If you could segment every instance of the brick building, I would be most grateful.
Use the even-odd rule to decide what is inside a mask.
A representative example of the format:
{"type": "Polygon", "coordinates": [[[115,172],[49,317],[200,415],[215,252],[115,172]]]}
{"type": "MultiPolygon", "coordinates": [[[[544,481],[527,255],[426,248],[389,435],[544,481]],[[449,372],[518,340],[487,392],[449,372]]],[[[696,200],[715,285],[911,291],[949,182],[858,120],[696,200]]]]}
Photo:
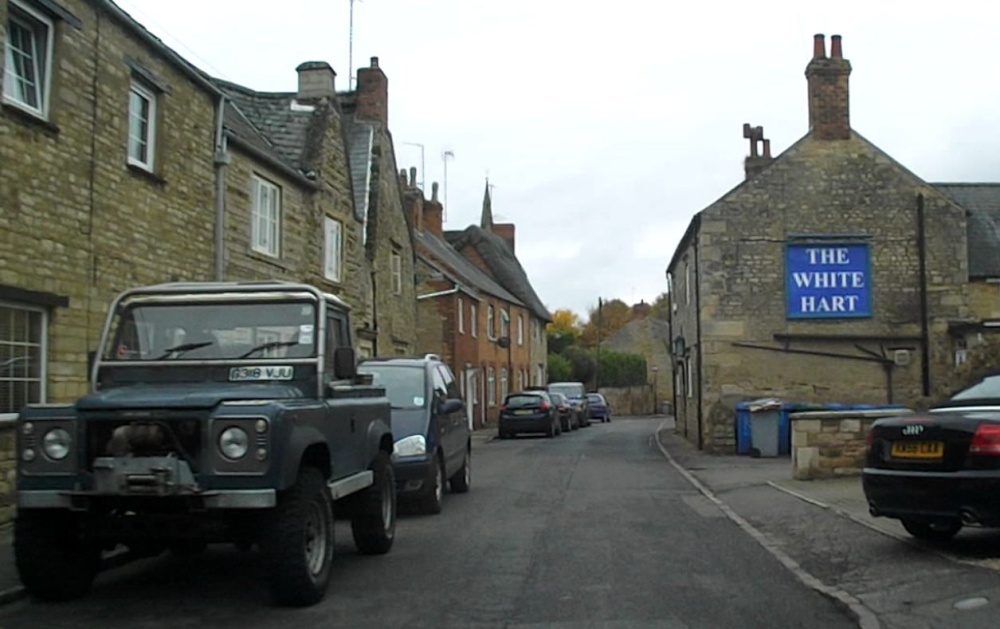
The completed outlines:
{"type": "MultiPolygon", "coordinates": [[[[809,132],[780,155],[773,158],[761,128],[745,125],[744,134],[752,142],[744,180],[693,218],[667,268],[673,307],[670,321],[678,430],[707,451],[731,451],[734,447],[734,406],[739,401],[772,395],[790,400],[841,403],[918,403],[949,391],[955,380],[955,354],[962,340],[950,333],[956,322],[972,319],[969,278],[971,269],[967,213],[945,189],[926,183],[851,128],[849,113],[850,64],[843,56],[840,36],[833,36],[828,57],[823,35],[818,35],[806,70],[809,132]]],[[[985,247],[1000,251],[993,239],[985,247]]]]}
{"type": "Polygon", "coordinates": [[[412,168],[409,181],[403,173],[400,178],[409,186],[406,193],[418,260],[416,277],[418,309],[418,345],[420,352],[438,353],[458,377],[463,394],[468,402],[467,413],[470,426],[479,427],[494,423],[502,401],[508,392],[522,388],[528,383],[532,366],[527,324],[532,317],[530,309],[510,291],[445,241],[442,223],[443,208],[437,197],[437,183],[433,185],[431,199],[427,200],[415,184],[416,172],[412,168]]]}

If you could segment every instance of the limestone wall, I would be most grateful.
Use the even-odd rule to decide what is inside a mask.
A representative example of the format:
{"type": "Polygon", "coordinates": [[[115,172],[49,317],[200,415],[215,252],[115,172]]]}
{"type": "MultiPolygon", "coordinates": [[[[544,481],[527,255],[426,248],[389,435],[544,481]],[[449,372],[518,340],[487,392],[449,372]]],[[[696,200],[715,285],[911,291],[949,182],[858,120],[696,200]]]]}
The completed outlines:
{"type": "Polygon", "coordinates": [[[863,470],[867,435],[873,423],[879,418],[911,414],[910,409],[889,410],[817,411],[793,413],[788,416],[791,422],[791,449],[794,478],[798,480],[818,479],[849,475],[859,475],[863,470]]]}

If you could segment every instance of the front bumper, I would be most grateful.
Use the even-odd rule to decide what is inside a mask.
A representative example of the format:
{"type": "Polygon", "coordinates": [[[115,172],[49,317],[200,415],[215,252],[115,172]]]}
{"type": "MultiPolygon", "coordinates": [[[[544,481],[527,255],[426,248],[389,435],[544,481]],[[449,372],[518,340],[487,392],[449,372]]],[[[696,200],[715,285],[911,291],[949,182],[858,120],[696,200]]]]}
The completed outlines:
{"type": "Polygon", "coordinates": [[[149,495],[109,494],[95,492],[48,490],[21,490],[17,492],[17,507],[23,509],[67,509],[79,511],[87,511],[97,503],[112,502],[123,499],[154,502],[159,501],[172,501],[186,505],[191,511],[233,509],[257,509],[270,508],[276,505],[277,492],[273,489],[254,489],[250,490],[213,490],[201,492],[181,493],[163,496],[149,495]]]}
{"type": "Polygon", "coordinates": [[[1000,525],[1000,471],[918,472],[865,468],[862,477],[863,488],[872,516],[901,519],[936,520],[961,520],[990,526],[1000,525]]]}
{"type": "Polygon", "coordinates": [[[434,461],[430,459],[398,459],[393,462],[393,470],[395,475],[397,494],[405,494],[418,492],[424,489],[432,475],[434,461]]]}

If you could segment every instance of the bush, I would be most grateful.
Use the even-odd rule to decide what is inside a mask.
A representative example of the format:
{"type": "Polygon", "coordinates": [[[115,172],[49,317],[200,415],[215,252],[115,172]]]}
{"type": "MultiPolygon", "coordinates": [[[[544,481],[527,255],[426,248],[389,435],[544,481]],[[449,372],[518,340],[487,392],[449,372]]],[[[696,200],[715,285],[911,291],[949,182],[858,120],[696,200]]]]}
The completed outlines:
{"type": "Polygon", "coordinates": [[[572,379],[572,366],[568,360],[559,354],[550,353],[548,356],[548,374],[549,382],[554,382],[567,381],[572,379]]]}
{"type": "Polygon", "coordinates": [[[593,383],[597,370],[597,363],[593,353],[578,346],[570,346],[565,349],[562,355],[567,359],[571,366],[571,377],[566,379],[572,381],[576,381],[588,384],[593,383]]]}
{"type": "Polygon", "coordinates": [[[648,384],[648,376],[646,359],[640,355],[609,351],[601,351],[599,357],[599,385],[606,387],[616,387],[639,386],[648,384]]]}

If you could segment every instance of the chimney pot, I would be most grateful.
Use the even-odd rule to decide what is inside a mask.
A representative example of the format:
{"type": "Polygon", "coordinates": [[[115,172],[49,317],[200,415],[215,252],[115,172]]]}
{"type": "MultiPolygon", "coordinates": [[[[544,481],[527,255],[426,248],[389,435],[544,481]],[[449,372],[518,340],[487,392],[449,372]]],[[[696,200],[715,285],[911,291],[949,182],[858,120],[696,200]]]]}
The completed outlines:
{"type": "Polygon", "coordinates": [[[415,187],[416,185],[417,167],[411,167],[409,171],[409,175],[410,179],[409,183],[411,187],[415,187]]]}
{"type": "Polygon", "coordinates": [[[438,194],[439,186],[438,182],[432,182],[432,196],[431,201],[437,203],[438,201],[438,194]]]}
{"type": "Polygon", "coordinates": [[[370,67],[373,68],[378,68],[379,66],[379,60],[377,56],[374,56],[370,58],[370,67]]]}
{"type": "Polygon", "coordinates": [[[814,59],[821,59],[826,58],[825,41],[825,35],[821,34],[815,34],[814,37],[814,59]]]}
{"type": "Polygon", "coordinates": [[[769,159],[771,158],[770,143],[770,139],[763,139],[763,157],[769,159]]]}
{"type": "Polygon", "coordinates": [[[836,59],[842,59],[843,57],[842,51],[841,36],[839,35],[833,35],[831,38],[831,58],[836,59]]]}

